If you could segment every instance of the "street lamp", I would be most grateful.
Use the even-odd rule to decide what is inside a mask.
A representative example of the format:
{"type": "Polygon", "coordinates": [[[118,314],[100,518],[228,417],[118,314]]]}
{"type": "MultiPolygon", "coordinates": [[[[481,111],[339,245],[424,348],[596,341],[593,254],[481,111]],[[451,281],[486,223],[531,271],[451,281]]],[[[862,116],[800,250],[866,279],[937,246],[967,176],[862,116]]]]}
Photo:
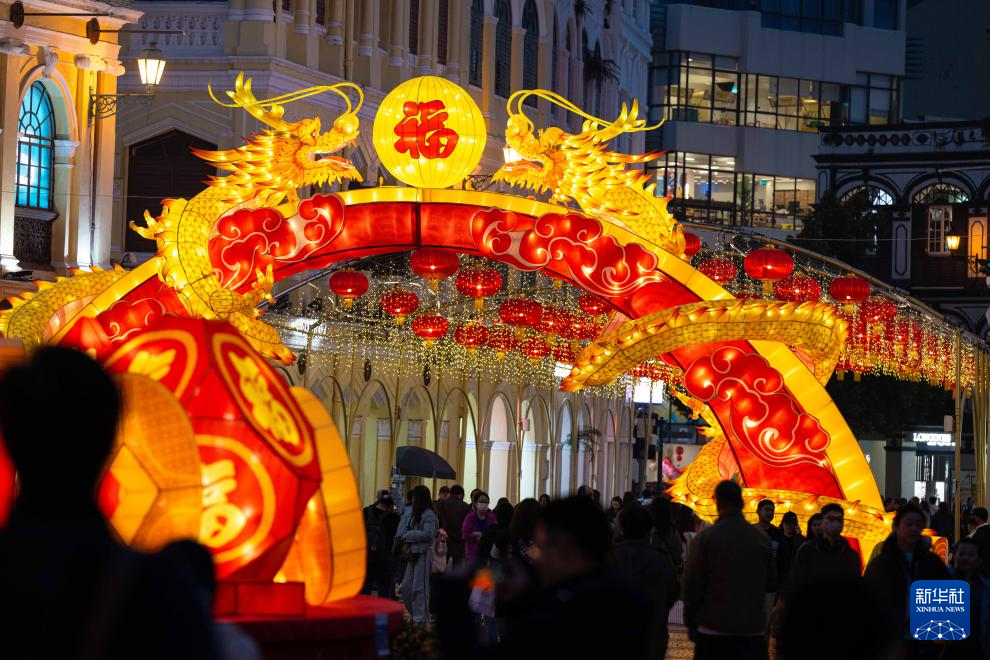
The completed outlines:
{"type": "Polygon", "coordinates": [[[146,105],[150,103],[156,89],[160,83],[167,63],[163,53],[157,46],[156,42],[151,42],[137,59],[138,72],[141,82],[145,89],[145,93],[95,94],[90,94],[89,113],[89,119],[91,124],[98,120],[115,115],[119,109],[119,104],[122,100],[127,99],[146,105]]]}
{"type": "Polygon", "coordinates": [[[947,235],[945,238],[946,247],[947,247],[949,251],[954,252],[959,248],[961,240],[961,235],[947,235]]]}

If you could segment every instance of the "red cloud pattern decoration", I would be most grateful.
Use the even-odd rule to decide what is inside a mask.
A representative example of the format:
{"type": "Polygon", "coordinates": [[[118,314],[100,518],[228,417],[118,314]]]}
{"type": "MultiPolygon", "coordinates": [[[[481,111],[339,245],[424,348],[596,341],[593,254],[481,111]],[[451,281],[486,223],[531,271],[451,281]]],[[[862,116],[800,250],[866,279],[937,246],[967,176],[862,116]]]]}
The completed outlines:
{"type": "Polygon", "coordinates": [[[690,395],[713,405],[722,404],[727,406],[732,435],[750,454],[767,465],[782,469],[806,463],[828,469],[827,450],[831,438],[813,416],[799,410],[789,393],[785,390],[783,376],[760,355],[745,352],[735,346],[723,346],[693,362],[685,373],[685,386],[690,395]]]}
{"type": "Polygon", "coordinates": [[[297,213],[287,219],[275,208],[240,209],[220,219],[214,228],[215,232],[209,243],[209,254],[218,278],[224,287],[237,290],[252,284],[257,269],[265,271],[269,265],[300,262],[334,241],[341,231],[344,218],[344,206],[337,195],[318,194],[299,203],[297,213]]]}
{"type": "Polygon", "coordinates": [[[471,222],[471,230],[475,245],[484,255],[504,261],[520,269],[529,271],[547,268],[573,280],[576,285],[587,291],[608,297],[629,295],[644,285],[663,280],[657,269],[657,257],[638,244],[620,245],[614,237],[603,235],[600,222],[579,214],[545,214],[533,222],[512,212],[490,209],[475,213],[471,222]]]}

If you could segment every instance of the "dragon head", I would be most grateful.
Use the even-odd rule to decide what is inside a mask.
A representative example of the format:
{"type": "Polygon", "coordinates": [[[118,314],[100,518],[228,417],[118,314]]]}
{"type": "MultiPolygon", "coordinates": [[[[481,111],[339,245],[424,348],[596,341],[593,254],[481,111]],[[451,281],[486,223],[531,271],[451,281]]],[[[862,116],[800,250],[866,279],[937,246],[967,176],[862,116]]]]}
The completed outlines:
{"type": "Polygon", "coordinates": [[[269,128],[247,139],[245,146],[225,151],[192,150],[195,154],[219,168],[230,172],[230,176],[212,177],[210,185],[229,191],[231,201],[243,201],[254,196],[263,205],[275,205],[285,198],[294,199],[298,188],[308,186],[319,186],[347,179],[361,181],[361,176],[352,163],[341,155],[345,148],[354,144],[359,134],[359,120],[357,115],[364,97],[360,88],[350,83],[316,86],[265,100],[257,100],[251,89],[251,81],[238,74],[234,91],[227,91],[232,103],[223,103],[216,99],[211,89],[210,94],[219,105],[242,108],[269,128]],[[292,122],[283,119],[284,104],[325,91],[337,93],[346,101],[346,111],[335,119],[330,129],[324,132],[319,116],[292,122]],[[357,90],[358,102],[354,106],[344,89],[357,90]]]}
{"type": "Polygon", "coordinates": [[[560,148],[566,135],[559,127],[552,127],[535,133],[533,124],[522,110],[520,101],[518,110],[512,111],[513,98],[509,100],[510,111],[505,133],[506,141],[511,157],[493,176],[493,180],[506,182],[538,193],[547,192],[555,194],[564,172],[565,155],[560,148]]]}

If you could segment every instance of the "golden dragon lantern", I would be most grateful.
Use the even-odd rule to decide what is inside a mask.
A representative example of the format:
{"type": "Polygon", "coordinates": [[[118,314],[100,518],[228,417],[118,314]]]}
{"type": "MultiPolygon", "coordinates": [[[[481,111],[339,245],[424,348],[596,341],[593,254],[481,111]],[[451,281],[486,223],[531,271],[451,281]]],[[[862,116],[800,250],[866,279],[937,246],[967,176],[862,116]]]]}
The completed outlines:
{"type": "MultiPolygon", "coordinates": [[[[710,518],[714,485],[724,477],[742,481],[750,514],[765,496],[804,516],[826,501],[843,503],[851,532],[866,551],[890,529],[869,467],[853,436],[823,387],[843,349],[847,321],[825,302],[740,301],[685,260],[685,235],[639,167],[660,154],[627,155],[608,148],[619,135],[650,130],[634,102],[611,120],[593,117],[558,95],[542,90],[520,90],[509,98],[505,142],[519,157],[500,168],[492,178],[525,191],[525,195],[454,189],[479,164],[487,139],[483,118],[466,90],[432,76],[405,82],[384,98],[376,117],[372,137],[383,163],[406,186],[361,188],[300,198],[298,189],[362,178],[343,153],[359,136],[362,93],[351,84],[322,85],[267,99],[257,99],[241,75],[223,105],[245,110],[267,127],[234,150],[196,153],[225,172],[192,199],[167,199],[160,214],[133,228],[158,244],[155,258],[136,268],[78,272],[11,300],[13,307],[0,314],[0,332],[30,348],[60,343],[88,349],[121,377],[150,379],[162,387],[138,386],[184,410],[189,426],[139,448],[125,437],[101,491],[106,506],[141,517],[145,509],[122,502],[139,491],[145,503],[163,497],[186,498],[194,483],[136,474],[131,458],[161,446],[179,447],[198,462],[201,507],[177,507],[175,529],[194,529],[214,551],[225,579],[303,584],[307,601],[314,605],[355,594],[364,578],[363,527],[353,472],[332,421],[311,393],[286,387],[265,359],[289,364],[295,356],[256,311],[277,280],[361,256],[431,247],[489,259],[568,282],[613,311],[613,318],[577,356],[562,389],[575,390],[611,382],[645,361],[661,355],[677,396],[708,424],[709,444],[671,490],[674,498],[710,518]],[[535,96],[583,118],[577,134],[552,126],[540,130],[526,113],[525,101],[535,96]],[[289,120],[285,110],[292,102],[321,92],[342,99],[342,113],[326,125],[319,117],[289,120]]],[[[167,521],[128,520],[128,538],[166,539],[167,521]]]]}

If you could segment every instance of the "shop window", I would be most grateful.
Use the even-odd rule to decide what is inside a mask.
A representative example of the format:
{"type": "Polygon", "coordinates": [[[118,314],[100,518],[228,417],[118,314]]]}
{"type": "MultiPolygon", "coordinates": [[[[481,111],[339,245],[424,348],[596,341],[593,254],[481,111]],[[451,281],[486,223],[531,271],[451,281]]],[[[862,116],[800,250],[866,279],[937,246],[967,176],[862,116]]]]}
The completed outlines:
{"type": "Polygon", "coordinates": [[[483,0],[473,0],[470,13],[470,51],[469,74],[470,83],[480,87],[482,75],[481,75],[483,40],[484,13],[483,0]]]}
{"type": "Polygon", "coordinates": [[[945,240],[946,233],[949,233],[952,223],[952,206],[932,206],[928,208],[928,226],[927,253],[934,255],[944,255],[949,253],[945,240]]]}
{"type": "Polygon", "coordinates": [[[16,205],[42,209],[50,209],[52,204],[52,180],[54,141],[56,131],[53,106],[50,96],[41,82],[34,82],[28,90],[19,110],[16,161],[16,205]]]}

